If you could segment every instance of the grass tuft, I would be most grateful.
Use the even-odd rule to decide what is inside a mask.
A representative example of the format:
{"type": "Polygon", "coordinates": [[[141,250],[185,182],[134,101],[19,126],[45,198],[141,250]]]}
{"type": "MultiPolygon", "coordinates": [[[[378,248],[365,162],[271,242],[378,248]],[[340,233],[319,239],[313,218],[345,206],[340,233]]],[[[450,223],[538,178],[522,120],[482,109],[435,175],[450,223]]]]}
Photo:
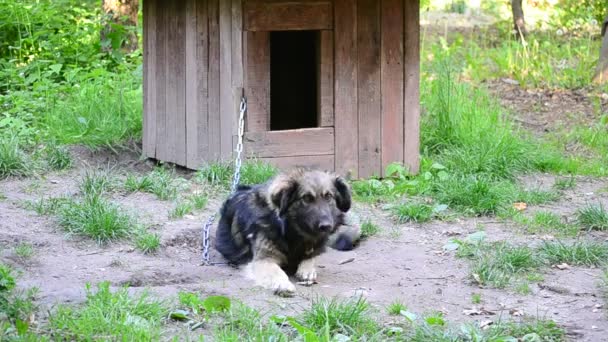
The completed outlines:
{"type": "Polygon", "coordinates": [[[389,314],[394,316],[401,315],[402,311],[407,311],[407,306],[399,301],[394,301],[387,307],[387,311],[389,314]]]}
{"type": "Polygon", "coordinates": [[[111,340],[149,340],[159,340],[162,332],[161,325],[168,312],[163,303],[150,297],[148,293],[144,292],[134,298],[129,294],[126,287],[111,293],[109,281],[97,284],[97,291],[93,292],[89,283],[86,287],[87,299],[83,306],[77,307],[59,306],[56,312],[49,319],[51,328],[63,339],[72,340],[95,340],[101,338],[111,340]]]}
{"type": "Polygon", "coordinates": [[[73,163],[71,156],[67,148],[53,144],[50,144],[44,147],[43,153],[43,157],[46,163],[50,169],[57,170],[63,170],[67,169],[71,167],[73,163]]]}
{"type": "Polygon", "coordinates": [[[608,211],[604,208],[603,204],[599,203],[598,205],[588,205],[584,207],[577,210],[575,214],[576,218],[576,221],[582,228],[590,230],[608,230],[608,211]]]}
{"type": "Polygon", "coordinates": [[[371,237],[379,233],[380,229],[380,227],[372,222],[372,221],[368,219],[361,223],[361,236],[362,238],[366,238],[371,237]]]}
{"type": "Polygon", "coordinates": [[[116,205],[106,200],[97,194],[85,196],[82,200],[72,200],[61,207],[59,211],[59,222],[62,227],[70,233],[85,236],[93,239],[102,244],[113,240],[122,238],[130,235],[135,226],[134,221],[129,215],[122,213],[121,209],[116,205]]]}
{"type": "Polygon", "coordinates": [[[142,232],[135,237],[135,247],[139,250],[145,254],[153,254],[157,252],[160,247],[160,235],[156,233],[146,232],[142,232]]]}
{"type": "Polygon", "coordinates": [[[14,251],[15,255],[16,255],[23,260],[27,260],[31,258],[34,254],[34,248],[32,244],[26,242],[22,242],[18,244],[18,245],[14,247],[14,251]]]}
{"type": "Polygon", "coordinates": [[[114,187],[113,180],[111,176],[109,171],[105,170],[87,170],[84,175],[80,182],[79,187],[80,191],[83,196],[99,196],[110,190],[114,187]]]}
{"type": "Polygon", "coordinates": [[[18,138],[14,136],[6,137],[0,136],[0,180],[9,176],[26,176],[30,174],[32,166],[30,159],[24,151],[22,150],[21,143],[18,138]]]}
{"type": "Polygon", "coordinates": [[[430,205],[422,203],[405,203],[393,206],[391,209],[398,223],[414,222],[421,223],[428,222],[433,218],[434,212],[433,207],[430,205]]]}
{"type": "Polygon", "coordinates": [[[580,241],[570,244],[562,243],[564,242],[545,242],[540,248],[539,252],[550,264],[557,264],[566,263],[571,265],[596,266],[605,264],[608,259],[608,244],[597,242],[590,242],[580,241]]]}
{"type": "Polygon", "coordinates": [[[317,299],[313,301],[311,308],[303,313],[302,319],[308,327],[314,331],[327,331],[332,335],[339,333],[349,336],[355,337],[356,336],[362,339],[366,336],[370,336],[379,330],[378,323],[373,320],[370,316],[370,307],[364,298],[360,297],[356,300],[340,301],[336,299],[317,299]]]}

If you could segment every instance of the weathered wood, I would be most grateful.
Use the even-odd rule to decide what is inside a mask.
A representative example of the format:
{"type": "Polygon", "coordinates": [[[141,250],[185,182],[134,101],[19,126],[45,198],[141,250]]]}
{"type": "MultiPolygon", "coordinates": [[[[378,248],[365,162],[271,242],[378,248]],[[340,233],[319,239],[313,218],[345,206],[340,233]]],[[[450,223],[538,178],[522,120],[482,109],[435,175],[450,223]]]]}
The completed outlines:
{"type": "Polygon", "coordinates": [[[186,166],[190,168],[196,168],[199,162],[198,145],[199,147],[198,124],[201,119],[198,115],[199,105],[198,83],[199,83],[197,68],[199,62],[197,53],[198,48],[197,5],[197,0],[186,0],[185,26],[185,66],[186,70],[185,74],[186,100],[186,166]]]}
{"type": "Polygon", "coordinates": [[[258,157],[279,157],[309,155],[321,155],[334,154],[334,128],[329,127],[325,128],[315,128],[275,131],[259,132],[246,132],[244,136],[244,150],[246,154],[258,157]]]}
{"type": "Polygon", "coordinates": [[[157,0],[149,0],[143,8],[143,21],[144,57],[143,94],[144,98],[143,107],[143,152],[146,157],[156,158],[156,120],[157,112],[156,99],[157,95],[156,88],[156,38],[156,33],[157,29],[156,22],[156,14],[157,0]]]}
{"type": "Polygon", "coordinates": [[[335,22],[334,36],[335,44],[335,119],[335,171],[343,175],[356,178],[358,174],[358,128],[357,105],[358,100],[357,93],[357,69],[356,64],[357,48],[356,29],[357,25],[356,0],[335,0],[334,4],[335,22]]]}
{"type": "Polygon", "coordinates": [[[253,31],[288,30],[325,30],[332,29],[332,7],[330,2],[255,2],[247,1],[244,7],[244,30],[253,31]]]}
{"type": "Polygon", "coordinates": [[[380,88],[381,84],[380,61],[380,8],[377,0],[358,0],[357,14],[358,44],[358,109],[359,131],[359,177],[368,177],[381,174],[381,95],[380,88]]]}
{"type": "Polygon", "coordinates": [[[157,0],[156,7],[156,61],[154,73],[155,73],[156,93],[156,143],[155,154],[157,159],[164,161],[168,161],[167,129],[165,120],[167,107],[165,94],[167,86],[166,81],[167,68],[166,65],[167,39],[167,11],[168,3],[157,0]]]}
{"type": "Polygon", "coordinates": [[[208,117],[209,155],[206,161],[215,161],[219,160],[221,153],[221,143],[220,132],[221,132],[220,119],[220,40],[218,0],[208,0],[208,10],[207,14],[208,18],[209,54],[208,99],[208,117]]]}
{"type": "Polygon", "coordinates": [[[232,87],[243,87],[243,51],[244,53],[242,42],[242,0],[232,0],[232,76],[232,87]]]}
{"type": "Polygon", "coordinates": [[[169,133],[167,137],[167,142],[170,153],[168,161],[181,165],[186,165],[186,115],[185,92],[185,19],[185,2],[179,1],[177,2],[170,2],[168,34],[168,58],[166,59],[167,71],[167,87],[166,91],[167,103],[167,114],[165,118],[166,126],[169,133]]]}
{"type": "Polygon", "coordinates": [[[319,75],[317,79],[318,83],[318,97],[319,103],[318,116],[318,122],[321,127],[329,127],[334,125],[334,89],[333,74],[334,70],[333,47],[333,32],[328,30],[321,30],[319,36],[319,47],[320,47],[318,55],[319,75]]]}
{"type": "Polygon", "coordinates": [[[404,4],[404,94],[404,163],[409,169],[411,173],[417,173],[419,170],[419,160],[420,138],[419,134],[420,126],[419,122],[420,118],[420,107],[419,100],[420,96],[419,85],[420,74],[419,65],[420,58],[419,43],[420,30],[419,21],[419,0],[405,0],[404,4]]]}
{"type": "Polygon", "coordinates": [[[282,157],[256,158],[262,162],[266,162],[282,170],[287,170],[298,167],[306,167],[329,171],[334,171],[334,154],[329,154],[327,155],[299,156],[282,157]]]}
{"type": "Polygon", "coordinates": [[[231,158],[233,128],[236,123],[236,117],[233,106],[232,91],[232,6],[232,2],[228,0],[219,0],[219,18],[220,40],[220,131],[221,159],[231,158]]]}
{"type": "Polygon", "coordinates": [[[247,51],[246,90],[248,103],[247,120],[247,131],[251,132],[268,131],[270,128],[270,43],[268,32],[247,32],[246,45],[247,51]]]}
{"type": "Polygon", "coordinates": [[[383,176],[387,165],[393,162],[403,162],[403,156],[403,34],[403,0],[381,0],[381,7],[381,85],[382,107],[382,170],[383,176]]]}

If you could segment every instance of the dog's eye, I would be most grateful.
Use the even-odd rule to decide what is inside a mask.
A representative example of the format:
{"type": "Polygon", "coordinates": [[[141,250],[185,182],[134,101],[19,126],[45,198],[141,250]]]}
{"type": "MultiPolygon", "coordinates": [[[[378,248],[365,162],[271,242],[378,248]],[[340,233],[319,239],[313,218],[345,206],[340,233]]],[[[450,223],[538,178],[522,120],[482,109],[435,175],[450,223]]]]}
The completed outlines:
{"type": "Polygon", "coordinates": [[[308,203],[310,203],[314,201],[314,197],[312,195],[308,194],[307,194],[303,196],[303,200],[308,203]]]}

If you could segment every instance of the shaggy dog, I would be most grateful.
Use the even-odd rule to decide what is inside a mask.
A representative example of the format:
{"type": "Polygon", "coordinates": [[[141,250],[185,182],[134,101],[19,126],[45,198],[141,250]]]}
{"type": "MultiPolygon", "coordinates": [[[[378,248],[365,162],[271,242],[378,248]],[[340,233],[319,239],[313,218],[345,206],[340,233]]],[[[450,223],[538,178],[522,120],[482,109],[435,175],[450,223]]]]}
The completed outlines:
{"type": "Polygon", "coordinates": [[[215,248],[233,265],[246,265],[245,274],[259,286],[273,290],[276,294],[288,296],[295,292],[295,285],[289,281],[288,275],[294,275],[305,285],[311,285],[316,282],[315,257],[323,253],[328,242],[335,248],[341,250],[351,249],[354,243],[360,236],[360,227],[345,225],[345,214],[351,209],[351,189],[341,177],[331,173],[315,170],[296,169],[288,173],[279,174],[265,183],[251,186],[241,185],[223,204],[216,235],[215,248]]]}

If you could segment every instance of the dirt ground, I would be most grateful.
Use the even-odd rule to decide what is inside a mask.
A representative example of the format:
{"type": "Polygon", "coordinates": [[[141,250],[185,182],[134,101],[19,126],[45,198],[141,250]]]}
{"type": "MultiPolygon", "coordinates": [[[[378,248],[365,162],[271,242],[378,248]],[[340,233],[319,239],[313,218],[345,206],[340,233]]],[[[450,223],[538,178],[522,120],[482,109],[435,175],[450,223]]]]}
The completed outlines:
{"type": "MultiPolygon", "coordinates": [[[[48,309],[59,303],[81,303],[85,298],[85,284],[108,280],[115,288],[128,283],[134,292],[148,287],[155,295],[168,298],[183,290],[199,292],[203,295],[219,294],[239,299],[256,308],[284,314],[296,313],[310,305],[310,299],[317,295],[347,297],[363,295],[382,312],[382,308],[398,299],[407,305],[410,311],[421,314],[440,310],[451,323],[477,321],[516,319],[523,315],[554,320],[566,329],[569,339],[579,341],[608,341],[608,324],[604,299],[599,286],[601,269],[574,267],[563,270],[552,268],[544,271],[544,281],[531,285],[532,294],[524,295],[508,290],[480,288],[469,279],[466,261],[455,257],[453,252],[445,252],[442,247],[453,237],[463,238],[483,225],[489,239],[531,243],[552,237],[526,235],[515,225],[502,223],[492,218],[459,219],[454,222],[434,222],[426,224],[395,224],[386,211],[358,203],[355,208],[361,217],[368,218],[381,227],[380,234],[363,241],[355,250],[348,252],[329,251],[320,258],[318,284],[311,287],[298,286],[296,297],[282,298],[252,286],[236,269],[225,265],[201,266],[199,249],[201,228],[208,215],[218,210],[222,197],[212,198],[205,210],[178,220],[171,220],[168,214],[173,204],[169,201],[159,201],[152,194],[138,193],[128,194],[117,192],[111,198],[162,235],[162,247],[156,255],[144,255],[127,243],[113,243],[103,248],[88,240],[65,235],[52,217],[40,216],[24,207],[24,201],[76,193],[76,183],[86,168],[113,166],[118,171],[145,172],[152,169],[150,163],[139,159],[138,151],[113,153],[89,151],[83,148],[74,148],[72,152],[77,165],[69,171],[47,174],[41,178],[9,179],[0,182],[0,193],[7,198],[0,200],[0,258],[24,272],[18,280],[21,287],[38,287],[40,291],[37,301],[48,309]],[[21,242],[29,242],[35,246],[35,255],[25,263],[14,255],[11,248],[21,242]],[[481,293],[482,302],[477,305],[471,304],[472,293],[481,293]],[[465,310],[479,308],[480,315],[466,315],[465,310]]],[[[520,113],[519,119],[526,127],[541,133],[560,118],[558,108],[585,118],[594,118],[594,107],[585,94],[572,93],[529,92],[507,82],[499,80],[488,86],[493,93],[500,94],[502,103],[520,113]]],[[[571,218],[576,208],[591,201],[599,201],[608,207],[608,179],[578,178],[576,188],[566,191],[560,201],[548,205],[528,207],[529,212],[543,208],[571,218]]],[[[521,179],[531,187],[550,187],[554,180],[553,176],[538,174],[521,179]]],[[[211,255],[212,261],[222,261],[221,256],[213,249],[211,255]]],[[[597,240],[606,240],[607,234],[594,233],[597,240]]]]}
{"type": "MultiPolygon", "coordinates": [[[[157,255],[144,255],[126,243],[116,243],[101,247],[92,242],[64,234],[53,219],[23,208],[24,201],[76,193],[76,183],[85,168],[114,165],[116,172],[151,169],[149,164],[138,160],[136,153],[123,152],[117,156],[106,152],[96,153],[77,148],[73,154],[79,158],[77,167],[67,172],[50,174],[38,179],[8,179],[0,183],[0,189],[7,199],[0,201],[0,243],[3,259],[23,271],[20,283],[23,287],[37,286],[40,290],[38,302],[50,308],[57,303],[79,303],[85,299],[84,284],[108,280],[116,287],[129,283],[134,292],[147,287],[158,296],[169,297],[181,290],[196,291],[203,295],[220,294],[239,299],[257,308],[284,314],[295,313],[308,306],[315,295],[348,297],[362,294],[380,309],[398,299],[407,304],[410,310],[419,314],[441,310],[451,322],[479,321],[517,318],[522,315],[552,319],[566,328],[569,336],[578,341],[599,341],[605,338],[608,328],[602,296],[598,287],[601,270],[575,267],[567,270],[550,269],[541,284],[532,286],[532,294],[520,295],[508,290],[480,288],[468,279],[467,263],[442,249],[451,237],[463,237],[477,230],[478,225],[483,225],[489,239],[528,242],[548,237],[524,235],[517,227],[486,218],[458,220],[450,223],[436,222],[425,224],[395,224],[384,210],[357,203],[355,209],[361,217],[369,218],[382,228],[381,234],[363,241],[353,252],[331,251],[320,258],[319,283],[311,287],[298,286],[298,294],[292,298],[281,298],[261,289],[251,287],[237,269],[224,265],[200,266],[199,239],[202,223],[211,212],[217,210],[222,197],[211,200],[205,211],[179,220],[169,220],[168,213],[172,206],[171,202],[160,201],[150,194],[136,193],[127,195],[119,192],[111,198],[162,234],[162,247],[157,255]],[[11,252],[11,247],[20,242],[29,242],[35,246],[35,257],[24,263],[11,252]],[[482,303],[476,306],[471,303],[471,293],[481,293],[482,303]],[[467,315],[462,311],[475,308],[483,309],[480,315],[467,315]]],[[[567,190],[561,201],[544,207],[568,217],[579,205],[598,200],[608,207],[608,194],[599,190],[608,188],[608,181],[580,178],[575,189],[567,190]]],[[[550,187],[553,183],[553,176],[535,175],[521,180],[530,187],[550,187]]],[[[212,250],[211,260],[222,261],[221,256],[212,250]]],[[[597,233],[597,239],[605,239],[606,235],[597,233]]]]}

